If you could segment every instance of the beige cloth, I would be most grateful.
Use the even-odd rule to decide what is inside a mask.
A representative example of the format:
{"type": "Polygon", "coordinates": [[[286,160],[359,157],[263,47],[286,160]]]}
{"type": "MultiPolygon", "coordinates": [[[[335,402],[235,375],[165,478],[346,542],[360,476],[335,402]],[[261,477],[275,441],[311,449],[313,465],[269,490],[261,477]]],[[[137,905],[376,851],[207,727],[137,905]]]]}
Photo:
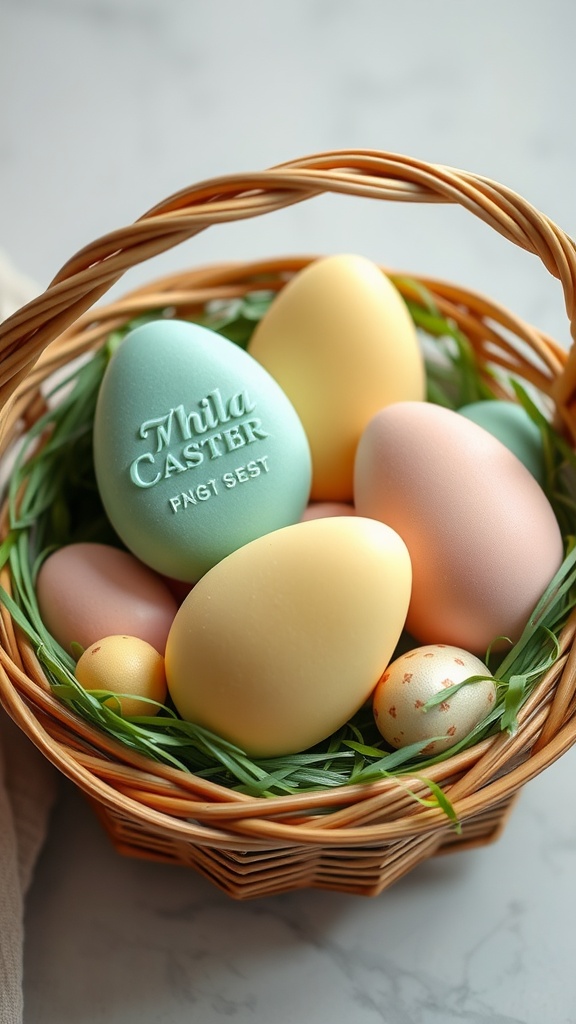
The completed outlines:
{"type": "MultiPolygon", "coordinates": [[[[55,771],[0,708],[0,1024],[23,1024],[23,964],[25,899],[32,877],[37,858],[45,837],[55,788],[55,771]]],[[[0,321],[35,294],[35,288],[23,277],[16,273],[0,251],[0,321]]]]}

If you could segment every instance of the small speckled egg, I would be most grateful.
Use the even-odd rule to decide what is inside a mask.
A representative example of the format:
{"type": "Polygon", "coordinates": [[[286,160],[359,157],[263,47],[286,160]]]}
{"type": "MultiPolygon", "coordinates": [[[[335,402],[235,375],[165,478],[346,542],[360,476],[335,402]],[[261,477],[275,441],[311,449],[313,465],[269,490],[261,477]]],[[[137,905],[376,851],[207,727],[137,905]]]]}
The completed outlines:
{"type": "Polygon", "coordinates": [[[486,648],[502,635],[517,641],[532,611],[563,561],[563,540],[555,514],[546,495],[520,460],[488,431],[454,411],[428,402],[398,402],[380,411],[367,426],[357,448],[354,503],[358,515],[380,519],[401,535],[410,551],[413,571],[412,598],[405,628],[421,643],[448,643],[483,656],[486,648]]]}
{"type": "Polygon", "coordinates": [[[49,556],[42,565],[36,581],[36,593],[42,620],[52,635],[69,654],[73,642],[85,648],[103,636],[123,632],[146,641],[163,654],[167,636],[178,607],[177,601],[162,579],[130,553],[108,545],[96,543],[77,543],[62,547],[49,556]]]}
{"type": "Polygon", "coordinates": [[[368,421],[380,408],[398,400],[423,400],[425,393],[424,365],[415,327],[400,293],[380,268],[363,256],[344,253],[313,260],[282,289],[254,331],[247,351],[271,373],[291,400],[304,427],[311,447],[313,470],[311,496],[314,501],[348,501],[352,500],[354,453],[361,434],[368,421]]]}
{"type": "Polygon", "coordinates": [[[421,742],[423,755],[432,756],[442,752],[463,739],[486,717],[496,701],[496,686],[489,670],[480,659],[460,648],[439,644],[419,647],[405,653],[390,664],[379,681],[373,695],[373,712],[378,729],[386,742],[396,749],[421,742]],[[427,711],[425,707],[429,699],[472,676],[488,677],[466,685],[427,711]]]}
{"type": "Polygon", "coordinates": [[[177,613],[166,645],[166,670],[169,692],[181,717],[218,734],[254,756],[270,756],[299,752],[321,741],[345,723],[369,697],[393,654],[403,626],[410,596],[411,568],[406,546],[395,532],[375,521],[352,516],[315,519],[278,530],[247,544],[220,562],[198,582],[177,613]]]}
{"type": "Polygon", "coordinates": [[[545,481],[545,460],[541,434],[537,426],[522,406],[510,401],[491,400],[474,402],[460,408],[457,412],[484,428],[500,441],[515,454],[531,473],[542,487],[545,481]]]}
{"type": "Polygon", "coordinates": [[[118,711],[118,700],[121,714],[126,717],[155,715],[159,709],[156,705],[165,703],[167,694],[164,659],[151,645],[137,637],[121,635],[110,635],[94,643],[84,651],[75,667],[76,680],[88,691],[110,691],[118,696],[105,701],[114,711],[118,711]]]}

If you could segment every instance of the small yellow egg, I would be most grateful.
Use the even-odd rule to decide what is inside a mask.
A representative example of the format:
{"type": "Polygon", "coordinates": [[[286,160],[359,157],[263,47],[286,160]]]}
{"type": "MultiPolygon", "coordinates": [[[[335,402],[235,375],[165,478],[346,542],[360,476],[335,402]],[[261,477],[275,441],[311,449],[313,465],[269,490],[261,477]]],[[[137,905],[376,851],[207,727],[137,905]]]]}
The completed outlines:
{"type": "Polygon", "coordinates": [[[466,737],[490,711],[496,699],[496,686],[489,670],[480,659],[466,651],[449,645],[438,644],[419,647],[405,653],[390,664],[379,681],[373,695],[373,712],[378,729],[385,740],[395,749],[422,742],[421,754],[431,756],[444,751],[466,737]],[[427,702],[438,694],[471,677],[480,675],[485,678],[467,684],[432,707],[426,708],[427,702]]]}
{"type": "MultiPolygon", "coordinates": [[[[147,700],[161,704],[166,701],[167,689],[163,657],[148,643],[136,637],[121,635],[110,635],[94,643],[83,652],[75,668],[76,679],[86,691],[108,690],[118,695],[121,714],[126,717],[155,715],[159,709],[147,700]]],[[[105,701],[115,712],[119,705],[114,697],[105,701]]]]}

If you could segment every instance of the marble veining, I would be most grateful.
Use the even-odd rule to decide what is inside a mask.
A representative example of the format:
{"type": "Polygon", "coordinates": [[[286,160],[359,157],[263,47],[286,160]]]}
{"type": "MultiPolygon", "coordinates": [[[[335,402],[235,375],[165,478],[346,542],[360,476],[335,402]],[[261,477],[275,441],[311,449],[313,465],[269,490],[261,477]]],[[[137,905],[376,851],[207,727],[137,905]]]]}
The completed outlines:
{"type": "Polygon", "coordinates": [[[180,1024],[190,1016],[212,1024],[228,1017],[240,1023],[275,1020],[287,1024],[353,1019],[361,1024],[426,1024],[468,1022],[479,1024],[536,1024],[544,1020],[573,1024],[576,986],[571,966],[570,922],[576,911],[573,871],[566,879],[558,871],[570,822],[562,817],[561,773],[575,770],[572,752],[526,789],[503,838],[493,847],[428,862],[374,901],[307,890],[238,905],[186,870],[121,859],[109,848],[88,808],[66,783],[56,812],[51,837],[38,871],[28,914],[28,993],[29,1021],[115,1023],[132,1019],[180,1024]],[[560,851],[549,864],[542,850],[554,848],[557,839],[560,851]]]}

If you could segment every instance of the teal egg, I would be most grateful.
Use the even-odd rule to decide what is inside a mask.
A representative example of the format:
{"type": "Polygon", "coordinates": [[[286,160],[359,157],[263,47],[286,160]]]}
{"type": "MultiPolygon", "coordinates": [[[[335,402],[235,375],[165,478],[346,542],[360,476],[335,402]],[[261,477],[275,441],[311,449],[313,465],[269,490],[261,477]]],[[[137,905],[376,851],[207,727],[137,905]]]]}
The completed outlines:
{"type": "Polygon", "coordinates": [[[459,409],[459,413],[481,426],[495,437],[518,457],[542,487],[545,479],[545,464],[541,437],[539,429],[522,406],[512,402],[500,400],[487,400],[472,403],[459,409]]]}
{"type": "Polygon", "coordinates": [[[161,573],[174,579],[195,582],[228,554],[257,537],[298,521],[308,501],[311,483],[311,458],[307,437],[292,404],[268,372],[247,353],[218,334],[194,323],[159,319],[129,331],[111,359],[101,383],[94,419],[94,456],[96,479],[106,514],[121,540],[139,559],[161,573]]]}

